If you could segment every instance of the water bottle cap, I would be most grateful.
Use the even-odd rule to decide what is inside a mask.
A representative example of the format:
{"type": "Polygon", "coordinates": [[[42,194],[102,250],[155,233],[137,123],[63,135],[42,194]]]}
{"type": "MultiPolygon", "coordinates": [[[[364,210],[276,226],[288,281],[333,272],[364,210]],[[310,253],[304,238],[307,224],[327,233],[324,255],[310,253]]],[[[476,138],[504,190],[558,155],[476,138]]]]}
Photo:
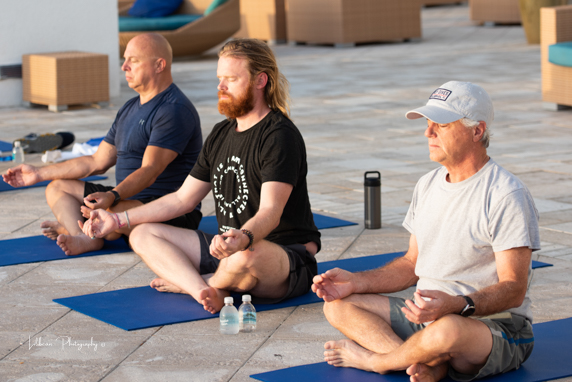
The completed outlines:
{"type": "Polygon", "coordinates": [[[250,302],[251,300],[251,295],[246,294],[242,296],[242,301],[245,302],[250,302]]]}
{"type": "Polygon", "coordinates": [[[364,185],[367,186],[381,186],[381,175],[379,171],[368,171],[364,173],[364,185]],[[377,176],[375,177],[369,177],[368,174],[374,174],[377,176]]]}
{"type": "Polygon", "coordinates": [[[228,296],[230,297],[225,297],[224,299],[224,303],[227,304],[233,304],[233,297],[232,297],[228,296]]]}
{"type": "Polygon", "coordinates": [[[15,141],[14,143],[14,147],[21,147],[21,142],[19,141],[15,141]]]}

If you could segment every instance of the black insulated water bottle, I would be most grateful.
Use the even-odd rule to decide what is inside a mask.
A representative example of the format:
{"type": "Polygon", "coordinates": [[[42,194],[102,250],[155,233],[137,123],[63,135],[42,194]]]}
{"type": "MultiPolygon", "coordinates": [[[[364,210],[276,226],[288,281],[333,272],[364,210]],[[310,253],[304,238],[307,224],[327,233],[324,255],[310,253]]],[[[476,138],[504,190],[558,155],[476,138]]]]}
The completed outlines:
{"type": "Polygon", "coordinates": [[[367,171],[364,175],[364,194],[365,200],[364,204],[365,208],[364,214],[365,218],[365,229],[377,229],[381,228],[381,176],[379,171],[367,171]]]}

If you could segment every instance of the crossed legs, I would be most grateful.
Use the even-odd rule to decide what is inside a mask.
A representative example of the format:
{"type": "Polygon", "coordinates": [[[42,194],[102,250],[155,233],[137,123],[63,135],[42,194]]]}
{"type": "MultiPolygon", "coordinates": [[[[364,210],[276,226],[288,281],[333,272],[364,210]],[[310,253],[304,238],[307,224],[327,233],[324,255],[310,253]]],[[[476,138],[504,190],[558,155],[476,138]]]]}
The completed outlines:
{"type": "Polygon", "coordinates": [[[278,245],[265,241],[257,243],[254,251],[240,251],[227,258],[222,259],[215,273],[200,275],[200,267],[201,251],[199,238],[196,231],[168,226],[163,224],[152,223],[136,226],[130,236],[130,242],[134,250],[158,277],[150,283],[152,287],[163,292],[187,293],[204,306],[205,310],[216,314],[224,304],[224,297],[229,295],[229,291],[249,291],[256,296],[270,298],[278,298],[284,296],[288,291],[289,261],[286,252],[278,245]]]}
{"type": "MultiPolygon", "coordinates": [[[[58,242],[57,243],[66,255],[76,255],[87,252],[101,249],[105,240],[97,238],[92,240],[84,234],[78,225],[78,222],[83,220],[81,209],[83,205],[85,182],[77,180],[54,180],[46,187],[46,199],[57,221],[45,221],[41,223],[42,233],[47,237],[58,242]]],[[[141,202],[128,200],[129,201],[122,201],[116,206],[112,208],[114,212],[122,211],[142,204],[141,202]]],[[[106,239],[113,240],[120,237],[120,233],[114,232],[107,236],[106,239]]],[[[121,233],[129,234],[127,231],[121,231],[121,233]]]]}
{"type": "Polygon", "coordinates": [[[406,370],[412,382],[437,381],[445,377],[449,365],[459,372],[467,374],[476,374],[486,362],[492,348],[492,335],[488,327],[480,321],[455,315],[445,316],[403,341],[393,331],[391,327],[389,298],[378,295],[352,295],[345,299],[324,304],[324,311],[329,322],[350,339],[325,343],[325,360],[334,366],[351,367],[382,373],[400,370],[406,370]]]}

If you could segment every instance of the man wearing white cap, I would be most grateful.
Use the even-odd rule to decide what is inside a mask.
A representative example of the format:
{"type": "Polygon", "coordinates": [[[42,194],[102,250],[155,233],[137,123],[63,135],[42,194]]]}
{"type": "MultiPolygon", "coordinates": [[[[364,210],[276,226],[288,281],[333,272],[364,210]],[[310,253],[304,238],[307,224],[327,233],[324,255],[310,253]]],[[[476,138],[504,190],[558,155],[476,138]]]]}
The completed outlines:
{"type": "Polygon", "coordinates": [[[517,369],[531,354],[534,342],[528,284],[531,273],[531,252],[539,249],[538,215],[530,192],[515,176],[501,167],[488,156],[489,128],[494,118],[492,103],[485,90],[475,84],[450,81],[434,91],[425,106],[406,113],[408,119],[427,118],[425,135],[428,139],[430,158],[442,165],[421,178],[416,186],[409,210],[403,225],[411,233],[409,249],[404,256],[379,269],[354,274],[340,269],[331,270],[314,278],[313,291],[325,300],[324,311],[329,322],[350,339],[325,343],[325,360],[334,366],[351,367],[382,373],[406,369],[411,381],[437,381],[448,375],[455,380],[468,381],[517,369]],[[417,283],[412,301],[377,294],[401,291],[417,283]]]}

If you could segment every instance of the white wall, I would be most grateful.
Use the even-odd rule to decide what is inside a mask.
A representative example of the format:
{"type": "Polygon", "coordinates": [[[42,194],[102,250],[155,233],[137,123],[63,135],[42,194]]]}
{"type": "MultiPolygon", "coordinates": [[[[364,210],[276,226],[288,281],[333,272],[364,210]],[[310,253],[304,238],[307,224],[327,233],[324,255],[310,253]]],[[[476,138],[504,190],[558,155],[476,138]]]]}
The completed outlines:
{"type": "MultiPolygon", "coordinates": [[[[117,0],[0,0],[0,65],[10,65],[21,64],[23,54],[40,53],[74,50],[107,54],[109,59],[110,98],[119,96],[119,54],[117,0]]],[[[22,87],[20,79],[0,80],[0,107],[15,106],[22,104],[22,87]]]]}

